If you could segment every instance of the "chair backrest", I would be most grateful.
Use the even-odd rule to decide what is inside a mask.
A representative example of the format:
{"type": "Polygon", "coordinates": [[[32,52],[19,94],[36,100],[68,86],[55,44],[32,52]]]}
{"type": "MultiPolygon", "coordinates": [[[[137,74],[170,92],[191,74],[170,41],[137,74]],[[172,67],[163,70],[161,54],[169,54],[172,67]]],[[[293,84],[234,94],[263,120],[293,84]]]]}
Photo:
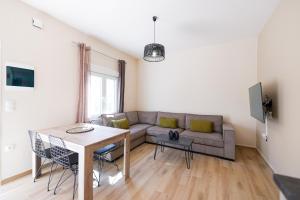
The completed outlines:
{"type": "Polygon", "coordinates": [[[66,147],[63,139],[55,136],[49,135],[50,148],[50,152],[51,156],[54,161],[55,162],[65,167],[71,167],[70,159],[69,158],[70,152],[66,147]]]}
{"type": "Polygon", "coordinates": [[[42,140],[41,139],[40,135],[37,132],[30,130],[28,132],[30,138],[31,146],[32,150],[37,156],[46,158],[46,155],[45,146],[42,140]]]}

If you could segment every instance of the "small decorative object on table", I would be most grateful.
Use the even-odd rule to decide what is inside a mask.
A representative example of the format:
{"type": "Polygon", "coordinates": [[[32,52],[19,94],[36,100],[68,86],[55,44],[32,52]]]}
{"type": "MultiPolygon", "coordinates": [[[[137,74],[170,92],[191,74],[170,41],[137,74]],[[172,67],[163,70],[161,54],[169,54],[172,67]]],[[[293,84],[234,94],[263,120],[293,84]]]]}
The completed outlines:
{"type": "Polygon", "coordinates": [[[91,126],[81,125],[83,126],[80,126],[73,128],[67,130],[66,133],[73,134],[77,134],[82,133],[89,132],[94,130],[95,129],[91,126]]]}
{"type": "Polygon", "coordinates": [[[189,138],[183,136],[179,137],[179,133],[177,131],[177,134],[172,131],[173,132],[168,135],[166,134],[160,134],[156,136],[156,145],[154,153],[154,160],[156,159],[157,151],[159,145],[161,148],[161,152],[164,152],[164,147],[180,146],[183,147],[179,150],[183,150],[185,154],[185,158],[187,166],[187,167],[189,170],[191,165],[191,161],[193,158],[193,151],[192,149],[193,139],[189,138]],[[178,135],[178,139],[177,140],[173,139],[170,139],[170,136],[173,135],[178,135]]]}
{"type": "Polygon", "coordinates": [[[172,140],[179,140],[179,132],[178,131],[174,131],[170,130],[169,133],[169,139],[172,140]]]}

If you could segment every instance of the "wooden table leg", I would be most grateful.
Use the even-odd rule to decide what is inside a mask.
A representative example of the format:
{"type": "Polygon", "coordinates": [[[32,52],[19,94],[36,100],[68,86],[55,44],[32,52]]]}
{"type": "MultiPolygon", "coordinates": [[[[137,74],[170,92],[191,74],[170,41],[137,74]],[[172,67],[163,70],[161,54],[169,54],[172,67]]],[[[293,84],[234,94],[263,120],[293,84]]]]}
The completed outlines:
{"type": "Polygon", "coordinates": [[[93,198],[93,152],[86,148],[84,148],[78,153],[79,155],[79,160],[78,179],[78,199],[81,200],[92,200],[93,198]]]}
{"type": "Polygon", "coordinates": [[[125,171],[123,171],[125,179],[126,181],[130,176],[130,133],[126,133],[124,141],[124,165],[123,170],[125,171]]]}
{"type": "Polygon", "coordinates": [[[39,167],[40,169],[41,163],[41,158],[37,156],[36,155],[33,151],[32,154],[32,176],[33,178],[37,177],[36,178],[40,176],[41,174],[41,170],[38,175],[37,172],[38,174],[38,171],[39,167]]]}

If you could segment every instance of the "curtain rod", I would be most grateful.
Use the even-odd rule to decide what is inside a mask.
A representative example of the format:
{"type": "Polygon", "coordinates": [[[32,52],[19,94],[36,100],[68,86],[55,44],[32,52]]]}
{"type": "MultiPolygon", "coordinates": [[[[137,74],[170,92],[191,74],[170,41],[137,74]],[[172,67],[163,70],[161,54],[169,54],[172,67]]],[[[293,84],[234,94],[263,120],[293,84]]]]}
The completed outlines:
{"type": "MultiPolygon", "coordinates": [[[[91,50],[104,56],[113,60],[120,61],[118,60],[122,60],[120,59],[113,57],[101,52],[101,51],[96,50],[92,48],[91,49],[91,50]]],[[[71,42],[76,45],[80,45],[80,43],[73,41],[71,42]]]]}

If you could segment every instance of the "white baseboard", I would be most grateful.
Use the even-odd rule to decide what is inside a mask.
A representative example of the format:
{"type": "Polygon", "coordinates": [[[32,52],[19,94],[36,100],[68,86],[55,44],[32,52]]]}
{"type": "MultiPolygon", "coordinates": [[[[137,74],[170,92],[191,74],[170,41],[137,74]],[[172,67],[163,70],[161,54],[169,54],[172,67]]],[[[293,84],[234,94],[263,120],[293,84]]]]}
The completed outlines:
{"type": "Polygon", "coordinates": [[[256,150],[256,146],[249,145],[243,144],[236,144],[236,146],[246,147],[251,148],[255,148],[256,150]]]}
{"type": "Polygon", "coordinates": [[[267,159],[258,147],[257,149],[256,147],[257,151],[263,159],[271,169],[274,174],[276,172],[275,169],[267,159]]]}
{"type": "Polygon", "coordinates": [[[287,200],[285,196],[284,196],[282,192],[280,192],[280,200],[287,200]]]}
{"type": "Polygon", "coordinates": [[[260,150],[260,149],[255,146],[240,144],[236,144],[236,146],[246,147],[248,148],[252,148],[256,149],[259,154],[262,158],[267,164],[271,169],[273,173],[275,173],[275,169],[271,164],[260,150]]]}
{"type": "MultiPolygon", "coordinates": [[[[22,172],[6,178],[1,180],[0,181],[0,186],[14,181],[28,175],[32,173],[32,169],[28,169],[28,170],[22,172]]],[[[49,162],[47,163],[45,163],[42,169],[49,167],[50,167],[51,163],[49,162]]]]}

